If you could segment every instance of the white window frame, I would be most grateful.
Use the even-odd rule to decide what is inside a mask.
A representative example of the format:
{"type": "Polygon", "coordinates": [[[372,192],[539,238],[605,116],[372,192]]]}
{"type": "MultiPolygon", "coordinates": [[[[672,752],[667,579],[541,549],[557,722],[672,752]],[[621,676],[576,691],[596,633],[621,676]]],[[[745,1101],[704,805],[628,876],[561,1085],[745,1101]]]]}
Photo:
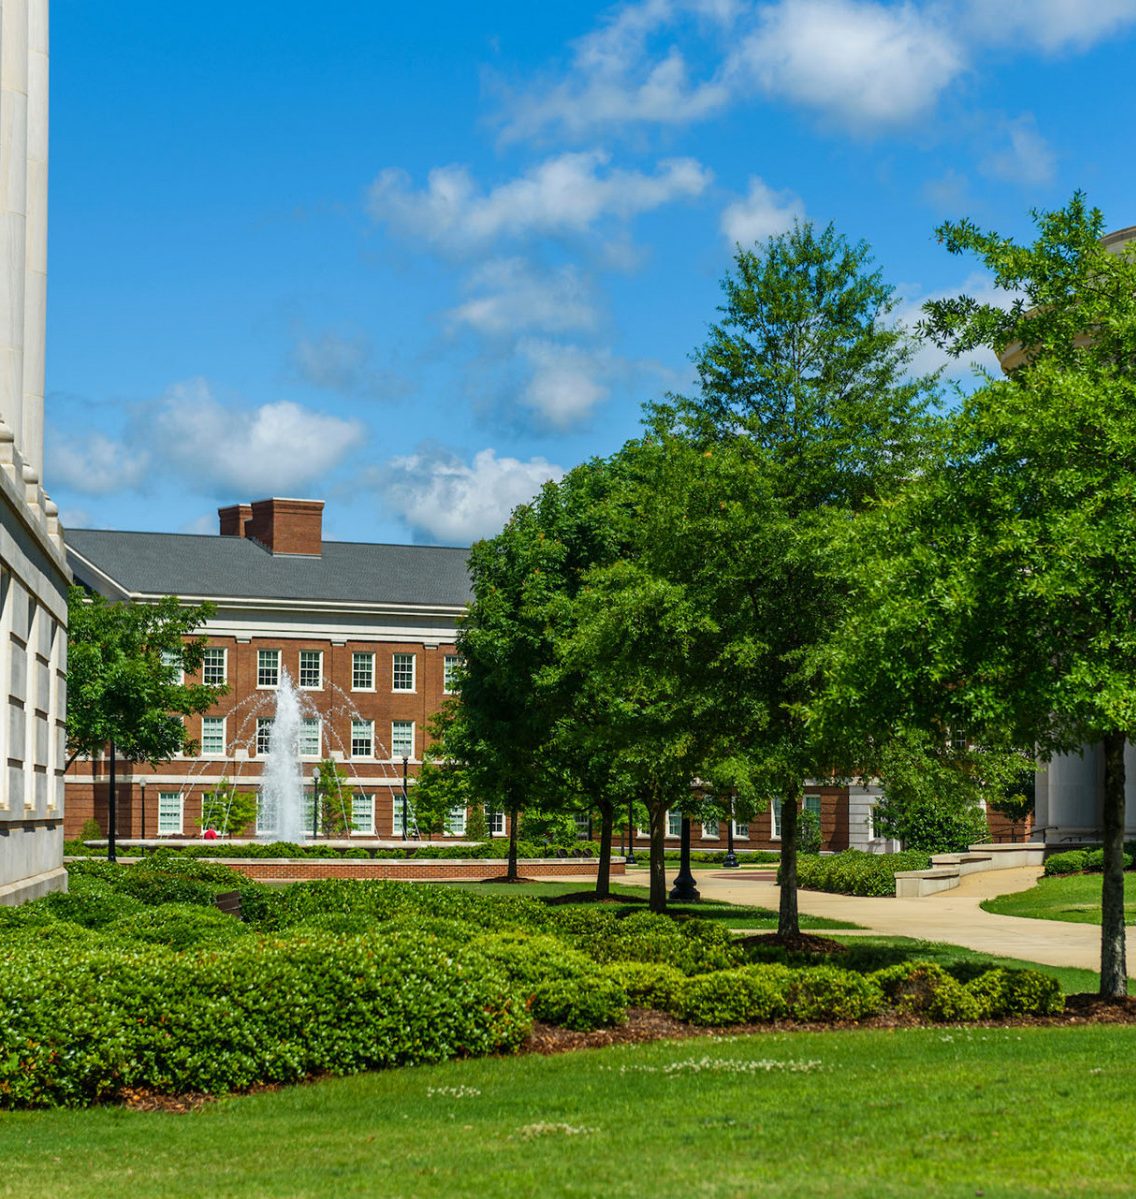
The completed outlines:
{"type": "Polygon", "coordinates": [[[278,649],[257,649],[257,689],[277,689],[279,685],[282,651],[278,649]],[[269,673],[274,674],[274,682],[262,682],[262,678],[267,677],[269,673]],[[267,664],[270,655],[275,659],[275,665],[271,668],[267,664]]]}
{"type": "Polygon", "coordinates": [[[390,752],[392,762],[401,761],[404,756],[411,761],[415,761],[415,747],[416,730],[414,721],[391,721],[390,752]],[[395,733],[396,728],[404,727],[409,726],[410,734],[410,752],[405,754],[395,749],[396,738],[395,733]]]}
{"type": "Polygon", "coordinates": [[[583,812],[575,812],[573,816],[576,828],[576,836],[577,840],[587,840],[588,838],[590,820],[588,814],[583,812]]]}
{"type": "Polygon", "coordinates": [[[157,836],[174,836],[183,834],[184,822],[184,793],[180,791],[158,791],[157,836]],[[169,811],[163,816],[163,803],[169,804],[176,801],[177,811],[176,827],[167,827],[173,823],[169,818],[169,811]]]}
{"type": "Polygon", "coordinates": [[[224,685],[227,681],[227,649],[223,647],[210,646],[205,648],[202,666],[202,682],[206,685],[224,685]],[[220,654],[220,677],[211,677],[211,672],[216,670],[215,663],[210,663],[210,655],[220,654]]]}
{"type": "Polygon", "coordinates": [[[318,717],[301,717],[301,725],[299,733],[299,757],[310,760],[322,757],[323,740],[322,735],[322,719],[318,717]],[[306,749],[305,746],[310,744],[314,725],[315,741],[316,749],[306,749]]]}
{"type": "Polygon", "coordinates": [[[351,818],[352,822],[351,833],[361,835],[374,835],[375,829],[375,794],[357,791],[352,796],[351,818]],[[365,816],[361,821],[360,816],[361,805],[365,805],[365,816]]]}
{"type": "Polygon", "coordinates": [[[803,798],[802,811],[807,810],[813,810],[820,825],[823,808],[823,804],[821,795],[814,793],[806,793],[803,798]],[[810,801],[815,801],[815,808],[810,806],[810,801]]]}
{"type": "MultiPolygon", "coordinates": [[[[393,806],[392,823],[392,836],[400,838],[404,837],[403,822],[403,794],[400,788],[399,790],[392,791],[393,806]]],[[[407,816],[413,822],[415,818],[413,800],[409,787],[407,793],[407,816]]]]}
{"type": "Polygon", "coordinates": [[[749,821],[739,821],[735,820],[733,823],[733,835],[736,840],[750,840],[749,825],[749,821]]]}
{"type": "Polygon", "coordinates": [[[717,818],[706,818],[701,821],[702,838],[707,839],[716,840],[720,838],[721,834],[720,820],[717,818]]]}
{"type": "Polygon", "coordinates": [[[465,836],[467,827],[467,810],[462,806],[450,808],[445,820],[445,831],[447,835],[459,837],[465,836]]]}
{"type": "Polygon", "coordinates": [[[364,758],[373,760],[375,743],[374,736],[374,721],[352,719],[351,724],[350,756],[354,759],[364,758]],[[366,741],[367,749],[356,749],[357,741],[361,742],[366,741]]]}
{"type": "Polygon", "coordinates": [[[227,738],[226,725],[226,717],[202,716],[202,728],[200,756],[205,757],[226,757],[227,738]],[[221,748],[217,750],[207,748],[207,739],[206,728],[207,722],[215,727],[219,726],[221,748]]]}
{"type": "Polygon", "coordinates": [[[455,676],[460,668],[461,659],[459,655],[453,654],[444,655],[443,670],[443,694],[449,695],[457,693],[455,676]]]}
{"type": "Polygon", "coordinates": [[[183,667],[181,654],[173,650],[160,650],[161,663],[171,674],[171,682],[179,684],[183,682],[183,667]]]}
{"type": "Polygon", "coordinates": [[[269,751],[272,727],[274,723],[274,717],[257,717],[254,746],[254,755],[258,757],[265,756],[269,751]]]}
{"type": "Polygon", "coordinates": [[[505,834],[505,814],[503,810],[500,811],[490,811],[488,823],[491,836],[501,836],[505,834]]]}
{"type": "Polygon", "coordinates": [[[771,829],[771,839],[776,840],[781,840],[782,815],[782,801],[778,799],[772,799],[770,803],[771,829]]]}
{"type": "Polygon", "coordinates": [[[375,692],[375,656],[374,652],[358,651],[352,651],[352,678],[351,691],[375,692]],[[358,666],[361,662],[366,662],[366,674],[370,681],[365,685],[356,682],[359,671],[358,666]]]}
{"type": "Polygon", "coordinates": [[[668,810],[666,814],[666,830],[665,837],[668,839],[677,839],[681,837],[681,831],[682,813],[678,810],[668,810]]]}
{"type": "Polygon", "coordinates": [[[403,652],[393,653],[392,660],[392,692],[407,694],[416,692],[416,654],[403,652]],[[400,661],[403,667],[403,674],[405,675],[405,660],[409,660],[409,672],[410,686],[399,686],[400,661]]]}
{"type": "Polygon", "coordinates": [[[304,649],[299,651],[297,682],[298,687],[303,690],[323,690],[323,650],[304,649]],[[304,682],[305,656],[310,657],[314,654],[316,661],[316,669],[317,683],[304,682]]]}

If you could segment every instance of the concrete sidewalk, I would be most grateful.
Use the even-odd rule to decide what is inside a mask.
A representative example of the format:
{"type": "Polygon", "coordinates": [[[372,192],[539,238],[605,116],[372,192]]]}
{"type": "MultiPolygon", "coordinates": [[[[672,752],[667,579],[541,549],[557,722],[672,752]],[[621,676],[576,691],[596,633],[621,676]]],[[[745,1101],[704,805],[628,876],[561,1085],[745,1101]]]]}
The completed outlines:
{"type": "MultiPolygon", "coordinates": [[[[978,906],[984,899],[1031,888],[1041,875],[1040,867],[1022,867],[964,875],[958,888],[923,898],[861,898],[803,890],[799,892],[799,911],[807,914],[851,921],[878,935],[902,936],[961,945],[974,951],[1055,965],[1100,970],[1100,926],[988,914],[978,906]]],[[[695,872],[697,885],[704,898],[777,909],[779,894],[774,878],[769,872],[744,869],[726,871],[713,866],[695,872]]],[[[639,881],[634,870],[628,872],[627,882],[639,881]]]]}

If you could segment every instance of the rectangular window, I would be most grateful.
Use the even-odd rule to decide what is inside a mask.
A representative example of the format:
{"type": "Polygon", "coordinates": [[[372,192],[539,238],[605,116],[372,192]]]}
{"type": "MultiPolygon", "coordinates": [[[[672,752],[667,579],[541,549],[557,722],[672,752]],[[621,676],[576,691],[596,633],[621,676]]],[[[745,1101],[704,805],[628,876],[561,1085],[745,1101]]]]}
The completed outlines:
{"type": "Polygon", "coordinates": [[[782,813],[782,800],[775,799],[771,801],[770,809],[771,817],[771,835],[773,839],[781,839],[782,813]]]}
{"type": "Polygon", "coordinates": [[[489,820],[489,825],[490,833],[496,836],[505,834],[505,814],[501,811],[495,811],[490,813],[489,820]]]}
{"type": "Polygon", "coordinates": [[[588,813],[575,813],[574,817],[577,839],[585,840],[589,839],[590,823],[588,813]]]}
{"type": "MultiPolygon", "coordinates": [[[[392,835],[402,837],[404,832],[403,821],[403,796],[401,790],[393,792],[393,806],[392,835]]],[[[411,830],[415,828],[414,805],[407,796],[407,812],[411,830]]]]}
{"type": "Polygon", "coordinates": [[[394,721],[391,726],[391,759],[414,758],[414,722],[408,721],[394,721]]]}
{"type": "Polygon", "coordinates": [[[261,756],[267,754],[269,750],[273,718],[258,717],[256,729],[256,755],[261,756]]]}
{"type": "Polygon", "coordinates": [[[207,716],[202,718],[201,756],[223,757],[226,751],[225,722],[225,717],[211,717],[207,716]]]}
{"type": "Polygon", "coordinates": [[[225,685],[227,674],[226,649],[221,647],[210,647],[205,649],[202,668],[202,682],[207,685],[225,685]]]}
{"type": "Polygon", "coordinates": [[[803,809],[814,814],[819,824],[821,816],[821,797],[818,795],[805,795],[804,800],[803,809]]]}
{"type": "Polygon", "coordinates": [[[319,757],[321,752],[321,720],[317,718],[304,718],[301,724],[299,740],[299,751],[301,756],[310,757],[319,757]]]}
{"type": "Polygon", "coordinates": [[[299,655],[299,687],[306,689],[322,689],[322,651],[303,650],[299,655]]]}
{"type": "Polygon", "coordinates": [[[258,650],[257,686],[261,688],[276,688],[279,683],[280,659],[281,650],[258,650]]]}
{"type": "Polygon", "coordinates": [[[745,840],[749,840],[749,825],[748,821],[744,822],[734,821],[734,835],[735,839],[745,840]]]}
{"type": "Polygon", "coordinates": [[[445,830],[448,835],[461,837],[465,835],[467,815],[465,807],[453,807],[449,812],[445,822],[445,830]]]}
{"type": "Polygon", "coordinates": [[[671,837],[680,837],[681,833],[682,815],[680,811],[675,810],[667,811],[667,829],[666,836],[671,837]]]}
{"type": "Polygon", "coordinates": [[[179,652],[171,650],[162,650],[160,655],[162,664],[167,670],[171,682],[178,683],[182,682],[182,658],[179,652]]]}
{"type": "Polygon", "coordinates": [[[352,798],[352,831],[361,834],[374,834],[374,796],[357,791],[352,798]]]}
{"type": "Polygon", "coordinates": [[[374,726],[373,721],[353,720],[351,728],[351,757],[356,758],[369,758],[373,756],[374,748],[374,726]]]}
{"type": "Polygon", "coordinates": [[[356,652],[352,656],[352,690],[374,691],[374,653],[356,652]]]}
{"type": "Polygon", "coordinates": [[[174,835],[181,834],[182,830],[183,799],[181,793],[176,791],[160,791],[158,797],[158,835],[174,835]]]}
{"type": "Polygon", "coordinates": [[[720,835],[720,829],[719,820],[715,818],[706,818],[701,822],[702,830],[702,837],[708,839],[718,839],[720,835]]]}
{"type": "Polygon", "coordinates": [[[443,690],[444,694],[454,694],[457,690],[457,680],[460,664],[460,658],[456,655],[445,655],[444,662],[443,690]]]}
{"type": "Polygon", "coordinates": [[[397,653],[393,655],[392,682],[393,690],[397,692],[413,692],[415,688],[415,654],[397,653]]]}

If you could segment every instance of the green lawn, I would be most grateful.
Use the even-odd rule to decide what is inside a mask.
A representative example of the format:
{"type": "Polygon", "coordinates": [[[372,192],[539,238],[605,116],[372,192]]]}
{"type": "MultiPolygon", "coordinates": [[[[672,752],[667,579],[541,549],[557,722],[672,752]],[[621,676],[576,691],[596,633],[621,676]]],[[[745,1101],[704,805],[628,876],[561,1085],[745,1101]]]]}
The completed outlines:
{"type": "Polygon", "coordinates": [[[1136,1141],[1116,1133],[1136,1085],[1131,1029],[1105,1026],[991,1029],[947,1027],[697,1039],[542,1057],[477,1060],[335,1080],[215,1103],[186,1116],[109,1109],[7,1114],[0,1118],[0,1196],[64,1199],[125,1194],[148,1197],[399,1196],[418,1199],[668,1196],[851,1199],[1070,1196],[1129,1196],[1136,1167],[1136,1141]]]}
{"type": "MultiPolygon", "coordinates": [[[[778,915],[772,909],[719,902],[701,901],[696,904],[668,904],[668,913],[678,916],[687,915],[722,923],[725,927],[739,929],[776,930],[778,915]]],[[[592,890],[587,878],[563,882],[541,882],[512,884],[460,882],[445,884],[481,894],[527,895],[546,898],[592,890]]],[[[801,929],[854,929],[862,927],[850,921],[801,914],[800,921],[801,929]]],[[[613,895],[634,898],[643,902],[625,910],[642,910],[649,895],[648,887],[614,882],[611,887],[613,895]]],[[[613,906],[611,910],[618,912],[624,909],[613,906]]]]}
{"type": "MultiPolygon", "coordinates": [[[[1101,924],[1101,904],[1102,874],[1091,874],[1044,877],[1031,889],[986,900],[981,905],[984,910],[998,914],[1092,924],[1101,924]]],[[[1136,874],[1129,872],[1125,877],[1125,907],[1127,924],[1136,924],[1136,874]]]]}

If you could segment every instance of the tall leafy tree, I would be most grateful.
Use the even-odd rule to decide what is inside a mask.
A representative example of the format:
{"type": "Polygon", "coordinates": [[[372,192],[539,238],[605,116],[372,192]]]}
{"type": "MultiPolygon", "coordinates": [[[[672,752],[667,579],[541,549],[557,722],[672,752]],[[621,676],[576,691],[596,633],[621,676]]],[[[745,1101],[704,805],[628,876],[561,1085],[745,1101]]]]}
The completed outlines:
{"type": "Polygon", "coordinates": [[[1121,996],[1127,988],[1123,898],[1124,746],[1136,733],[1136,353],[1136,257],[1102,247],[1103,217],[1078,195],[1062,210],[1034,215],[1039,235],[1027,246],[964,222],[944,224],[938,233],[950,252],[976,254],[1008,297],[1005,309],[963,297],[928,305],[925,331],[941,345],[959,354],[987,345],[1017,363],[1007,378],[986,380],[949,423],[937,461],[853,534],[863,568],[854,610],[837,640],[827,711],[843,726],[858,718],[866,741],[883,715],[900,713],[926,727],[966,724],[991,745],[1036,749],[1042,757],[1100,742],[1104,752],[1101,992],[1121,996]]]}
{"type": "Polygon", "coordinates": [[[912,342],[892,320],[893,292],[872,265],[867,244],[849,242],[833,229],[802,224],[752,250],[738,249],[733,269],[724,280],[721,317],[694,358],[700,385],[697,393],[654,408],[650,415],[655,438],[683,440],[715,465],[707,498],[689,489],[679,529],[695,531],[669,569],[683,578],[718,625],[718,651],[708,678],[745,698],[721,711],[720,739],[732,748],[740,776],[782,803],[782,854],[779,934],[799,936],[796,888],[796,826],[806,778],[830,776],[842,758],[851,764],[859,747],[820,739],[807,717],[810,702],[823,686],[811,650],[828,636],[844,605],[843,564],[834,553],[834,530],[896,488],[919,462],[931,381],[909,377],[912,342]]]}

